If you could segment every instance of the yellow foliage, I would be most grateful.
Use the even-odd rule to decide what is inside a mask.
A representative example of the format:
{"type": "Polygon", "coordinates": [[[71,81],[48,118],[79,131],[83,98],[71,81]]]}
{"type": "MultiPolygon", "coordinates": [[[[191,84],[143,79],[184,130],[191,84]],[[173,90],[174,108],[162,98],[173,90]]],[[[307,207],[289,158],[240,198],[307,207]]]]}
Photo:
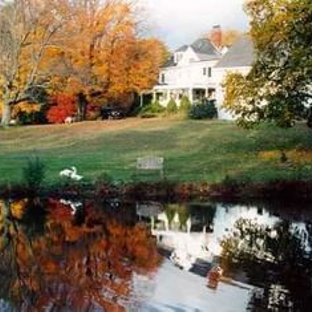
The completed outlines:
{"type": "Polygon", "coordinates": [[[268,161],[277,160],[280,158],[281,154],[282,153],[278,150],[272,150],[270,151],[262,151],[259,153],[259,157],[264,160],[268,161]]]}
{"type": "Polygon", "coordinates": [[[287,152],[286,154],[289,160],[293,162],[293,163],[302,164],[312,163],[312,151],[302,150],[295,149],[287,152]]]}
{"type": "Polygon", "coordinates": [[[14,218],[17,219],[21,220],[22,219],[25,212],[26,205],[27,203],[27,199],[23,199],[21,200],[12,202],[10,206],[11,213],[14,218]]]}
{"type": "MultiPolygon", "coordinates": [[[[288,161],[294,164],[298,164],[302,165],[307,164],[312,164],[312,151],[303,150],[295,149],[291,149],[293,150],[284,151],[288,161]]],[[[259,153],[259,157],[263,160],[268,161],[280,161],[282,155],[280,150],[272,150],[270,151],[263,151],[259,153]]]]}
{"type": "Polygon", "coordinates": [[[16,118],[18,114],[23,112],[26,113],[36,112],[40,111],[40,105],[34,103],[28,102],[21,102],[13,107],[12,116],[14,118],[16,118]]]}

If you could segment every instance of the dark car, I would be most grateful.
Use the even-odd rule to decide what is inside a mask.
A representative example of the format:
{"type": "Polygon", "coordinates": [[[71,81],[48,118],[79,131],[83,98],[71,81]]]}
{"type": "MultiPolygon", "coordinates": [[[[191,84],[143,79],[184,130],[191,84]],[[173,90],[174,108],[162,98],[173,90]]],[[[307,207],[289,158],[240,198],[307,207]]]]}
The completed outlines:
{"type": "Polygon", "coordinates": [[[119,119],[124,118],[124,114],[122,110],[114,107],[106,106],[101,108],[101,117],[103,120],[106,119],[119,119]]]}

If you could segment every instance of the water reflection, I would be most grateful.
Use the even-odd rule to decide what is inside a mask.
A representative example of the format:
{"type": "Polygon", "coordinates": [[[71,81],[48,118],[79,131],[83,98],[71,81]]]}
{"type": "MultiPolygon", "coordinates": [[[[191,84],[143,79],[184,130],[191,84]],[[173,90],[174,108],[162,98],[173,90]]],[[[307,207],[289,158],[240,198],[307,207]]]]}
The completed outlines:
{"type": "MultiPolygon", "coordinates": [[[[224,311],[225,292],[212,292],[206,288],[206,278],[193,279],[187,270],[205,277],[212,263],[221,264],[225,277],[223,282],[229,285],[226,291],[237,297],[235,287],[254,290],[250,296],[248,309],[254,311],[309,311],[312,303],[312,224],[301,212],[299,220],[294,220],[296,216],[279,213],[260,207],[232,206],[217,204],[184,204],[147,202],[135,203],[123,203],[118,199],[95,201],[75,199],[38,199],[0,200],[0,311],[65,311],[146,311],[147,305],[156,311],[158,306],[169,306],[178,311],[183,305],[201,311],[224,311]],[[167,278],[171,281],[175,278],[194,290],[194,295],[201,294],[197,299],[169,296],[174,290],[166,288],[170,285],[167,278]],[[172,271],[167,264],[175,265],[185,270],[172,271]],[[168,257],[163,266],[159,252],[168,257]],[[150,302],[158,302],[156,306],[150,302]]],[[[244,311],[248,307],[239,301],[236,308],[233,300],[230,305],[233,311],[244,311]]]]}
{"type": "Polygon", "coordinates": [[[209,237],[213,230],[213,221],[216,211],[216,205],[204,206],[196,206],[172,204],[165,205],[161,208],[154,203],[146,204],[137,204],[137,214],[150,220],[151,224],[151,233],[157,238],[158,246],[166,249],[170,251],[171,255],[170,259],[177,265],[186,270],[190,270],[197,259],[202,259],[211,262],[213,254],[211,249],[216,249],[216,246],[209,245],[209,237]]]}
{"type": "MultiPolygon", "coordinates": [[[[92,311],[100,308],[109,311],[123,311],[125,307],[137,306],[139,298],[132,298],[133,283],[143,276],[152,273],[158,265],[160,258],[157,252],[156,245],[154,240],[145,226],[139,223],[132,225],[114,220],[111,216],[95,206],[85,202],[81,214],[77,213],[73,215],[71,209],[58,200],[51,199],[43,203],[38,200],[32,202],[25,200],[12,202],[6,201],[1,201],[1,216],[0,220],[1,240],[0,280],[1,287],[0,298],[10,304],[11,308],[17,311],[41,311],[45,310],[62,311],[68,309],[72,311],[92,311]]],[[[145,279],[146,285],[151,279],[145,279]]]]}
{"type": "Polygon", "coordinates": [[[304,228],[295,225],[286,220],[281,220],[277,222],[272,226],[265,224],[258,223],[252,220],[242,218],[237,220],[231,233],[222,241],[223,253],[222,252],[223,266],[230,272],[238,272],[242,270],[248,275],[249,282],[262,288],[262,292],[255,293],[252,299],[252,306],[253,310],[272,311],[310,311],[312,300],[312,258],[310,246],[311,238],[311,226],[308,222],[304,228]]]}

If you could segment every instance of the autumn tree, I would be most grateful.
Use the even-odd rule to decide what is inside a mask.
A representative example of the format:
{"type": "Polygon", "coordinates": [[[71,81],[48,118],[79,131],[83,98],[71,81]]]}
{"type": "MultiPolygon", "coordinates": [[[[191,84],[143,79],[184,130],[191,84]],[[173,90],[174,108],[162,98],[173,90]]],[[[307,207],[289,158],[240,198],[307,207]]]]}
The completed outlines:
{"type": "Polygon", "coordinates": [[[57,94],[51,97],[51,105],[47,113],[47,120],[51,123],[64,123],[66,118],[70,117],[75,115],[77,110],[76,107],[76,100],[73,96],[65,94],[57,94]]]}
{"type": "Polygon", "coordinates": [[[244,34],[240,31],[235,29],[225,29],[227,30],[223,30],[222,35],[222,46],[230,46],[238,40],[244,34]]]}
{"type": "Polygon", "coordinates": [[[137,10],[136,1],[116,0],[79,0],[75,1],[63,0],[55,0],[51,1],[43,0],[0,0],[0,81],[3,87],[0,92],[2,108],[2,125],[8,125],[11,118],[12,108],[22,102],[37,103],[42,96],[43,91],[53,94],[66,93],[70,96],[76,96],[78,119],[84,119],[87,106],[89,102],[97,102],[101,105],[112,102],[127,102],[132,95],[144,89],[149,89],[157,81],[158,69],[164,59],[166,50],[163,44],[156,39],[141,38],[139,34],[141,29],[140,16],[137,10]]]}
{"type": "Polygon", "coordinates": [[[47,52],[52,46],[56,45],[56,38],[64,24],[64,1],[58,0],[49,1],[31,0],[16,0],[12,1],[0,0],[0,80],[2,87],[0,91],[0,102],[2,102],[2,125],[7,126],[10,121],[12,108],[19,103],[27,101],[37,101],[39,95],[41,90],[46,88],[49,82],[49,74],[45,66],[44,61],[47,52]]]}
{"type": "MultiPolygon", "coordinates": [[[[72,3],[73,18],[67,27],[67,31],[70,35],[70,43],[65,44],[66,48],[58,51],[59,58],[55,60],[56,78],[62,72],[62,79],[58,81],[61,89],[65,89],[70,93],[74,94],[80,99],[84,98],[84,104],[95,100],[101,105],[114,102],[127,103],[134,93],[151,88],[157,80],[159,66],[163,63],[166,50],[164,46],[158,39],[139,38],[140,25],[134,1],[109,0],[105,1],[94,1],[86,0],[72,3]]],[[[83,115],[81,111],[79,115],[83,115]]]]}
{"type": "Polygon", "coordinates": [[[289,127],[299,120],[308,120],[308,125],[312,125],[311,91],[312,73],[312,56],[311,52],[312,40],[312,11],[311,0],[296,0],[292,1],[280,0],[251,0],[246,2],[246,10],[250,18],[251,29],[250,33],[255,47],[256,59],[251,71],[246,77],[240,74],[232,74],[225,80],[225,108],[229,111],[236,114],[238,122],[246,127],[262,121],[272,121],[283,127],[289,127]]]}

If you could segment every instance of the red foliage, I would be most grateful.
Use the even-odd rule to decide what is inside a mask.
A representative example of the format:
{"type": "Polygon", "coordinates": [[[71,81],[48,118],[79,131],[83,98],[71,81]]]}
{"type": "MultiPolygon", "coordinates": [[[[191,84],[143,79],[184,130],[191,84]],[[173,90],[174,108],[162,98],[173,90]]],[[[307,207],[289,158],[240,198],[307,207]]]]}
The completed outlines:
{"type": "Polygon", "coordinates": [[[74,96],[63,94],[59,94],[52,97],[52,105],[50,109],[48,110],[47,114],[47,118],[50,123],[63,123],[67,117],[73,116],[75,115],[77,110],[76,99],[74,96]]]}

